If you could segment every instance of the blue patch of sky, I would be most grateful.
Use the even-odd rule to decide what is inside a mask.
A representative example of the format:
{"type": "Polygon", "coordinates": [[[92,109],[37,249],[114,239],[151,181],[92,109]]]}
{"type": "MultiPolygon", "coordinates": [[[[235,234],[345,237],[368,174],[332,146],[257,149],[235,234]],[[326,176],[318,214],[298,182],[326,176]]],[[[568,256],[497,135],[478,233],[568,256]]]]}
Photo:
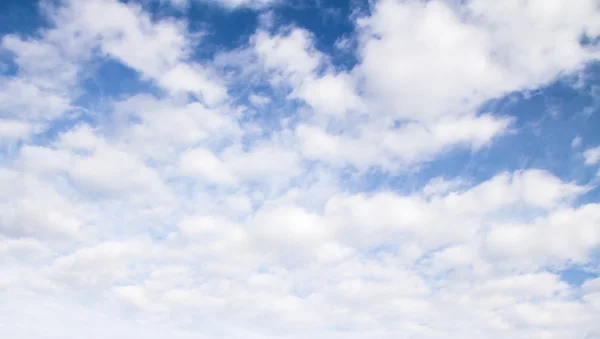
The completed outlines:
{"type": "Polygon", "coordinates": [[[0,75],[6,77],[15,76],[18,71],[18,65],[14,61],[12,53],[6,50],[0,49],[0,75]]]}
{"type": "Polygon", "coordinates": [[[193,2],[188,15],[189,29],[192,34],[206,32],[207,34],[200,40],[193,56],[194,58],[205,59],[212,57],[217,52],[234,49],[247,43],[249,38],[254,32],[258,24],[258,13],[247,9],[231,11],[213,5],[200,2],[193,2]]]}
{"type": "Polygon", "coordinates": [[[140,75],[137,71],[126,66],[117,61],[106,58],[98,58],[90,64],[85,67],[94,67],[93,71],[86,74],[82,80],[82,86],[84,91],[83,95],[79,98],[80,102],[75,103],[79,105],[87,105],[96,101],[122,99],[141,92],[159,95],[160,91],[151,81],[141,79],[140,75]]]}
{"type": "Polygon", "coordinates": [[[45,25],[44,17],[41,12],[37,0],[2,0],[0,3],[0,36],[5,34],[18,33],[19,35],[26,36],[35,34],[41,25],[45,25]]]}
{"type": "Polygon", "coordinates": [[[563,281],[571,285],[576,286],[581,286],[586,280],[598,278],[600,275],[596,272],[585,267],[580,267],[574,266],[567,269],[559,271],[558,273],[563,281]]]}
{"type": "Polygon", "coordinates": [[[583,33],[580,39],[580,42],[583,47],[584,46],[588,47],[597,46],[599,43],[600,45],[600,37],[591,37],[587,34],[583,33]]]}

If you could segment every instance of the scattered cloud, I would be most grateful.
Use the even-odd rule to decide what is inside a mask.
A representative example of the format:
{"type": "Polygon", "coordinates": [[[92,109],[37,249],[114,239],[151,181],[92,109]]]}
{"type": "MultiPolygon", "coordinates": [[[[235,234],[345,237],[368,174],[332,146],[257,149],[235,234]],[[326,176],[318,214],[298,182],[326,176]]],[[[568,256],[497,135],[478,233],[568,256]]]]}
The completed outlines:
{"type": "MultiPolygon", "coordinates": [[[[41,2],[38,28],[14,27],[0,38],[3,68],[0,77],[0,299],[0,336],[17,338],[144,337],[153,338],[478,338],[585,338],[600,331],[600,289],[597,252],[600,247],[600,206],[595,199],[597,187],[580,173],[600,162],[600,148],[577,149],[598,142],[594,114],[564,123],[573,129],[540,124],[536,138],[524,132],[523,126],[537,118],[532,92],[543,96],[557,81],[573,74],[592,74],[600,56],[594,44],[581,43],[584,36],[594,41],[600,34],[600,13],[594,0],[569,1],[373,1],[367,11],[356,11],[338,32],[288,17],[286,2],[243,0],[209,1],[226,9],[205,6],[229,19],[238,14],[256,16],[256,23],[231,22],[231,32],[245,31],[234,41],[219,41],[219,26],[208,16],[197,16],[190,1],[169,0],[175,14],[145,2],[108,0],[41,2]],[[555,164],[544,155],[571,151],[580,161],[555,164]],[[564,275],[579,271],[587,273],[581,284],[574,283],[564,275]],[[572,146],[556,151],[553,137],[572,146]],[[511,101],[501,111],[494,102],[511,101]],[[518,100],[527,101],[526,108],[516,109],[518,100]],[[522,155],[537,160],[523,164],[522,155]],[[126,77],[132,88],[122,89],[126,77]],[[101,84],[96,75],[110,79],[101,84]]],[[[575,88],[584,97],[587,86],[575,88]]]]}
{"type": "Polygon", "coordinates": [[[583,155],[585,159],[585,164],[588,165],[592,165],[597,164],[600,160],[600,146],[597,147],[588,149],[583,152],[583,155]]]}

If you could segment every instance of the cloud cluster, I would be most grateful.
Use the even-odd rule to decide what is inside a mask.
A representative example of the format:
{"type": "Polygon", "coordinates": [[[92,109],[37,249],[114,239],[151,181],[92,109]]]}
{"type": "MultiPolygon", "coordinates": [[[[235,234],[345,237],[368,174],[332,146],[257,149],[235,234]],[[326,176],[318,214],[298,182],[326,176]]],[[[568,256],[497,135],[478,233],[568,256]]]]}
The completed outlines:
{"type": "MultiPolygon", "coordinates": [[[[0,77],[0,301],[0,336],[15,338],[145,337],[208,338],[594,338],[600,334],[600,284],[598,260],[600,241],[600,204],[585,198],[595,184],[564,177],[545,168],[499,169],[487,178],[435,176],[420,170],[451,151],[484,152],[505,136],[519,132],[516,115],[483,110],[485,103],[515,92],[534,91],[566,75],[578,73],[600,58],[597,46],[582,42],[600,37],[600,11],[595,0],[419,1],[380,0],[372,3],[368,13],[353,18],[356,65],[343,68],[317,45],[316,33],[297,26],[259,25],[247,41],[207,58],[198,58],[204,39],[188,29],[193,18],[156,17],[142,4],[112,0],[64,1],[40,5],[49,24],[32,35],[4,34],[0,45],[16,68],[0,77]],[[97,98],[103,105],[89,105],[82,99],[91,94],[85,84],[111,62],[135,73],[138,91],[97,98]],[[383,176],[421,175],[423,184],[410,191],[369,186],[368,178],[374,171],[383,176]],[[586,280],[575,284],[564,277],[569,269],[586,273],[586,280]]],[[[265,8],[279,1],[215,1],[230,11],[240,7],[265,8]]],[[[580,166],[599,166],[600,151],[594,144],[582,150],[580,166]]],[[[185,11],[188,1],[169,1],[185,11]]]]}

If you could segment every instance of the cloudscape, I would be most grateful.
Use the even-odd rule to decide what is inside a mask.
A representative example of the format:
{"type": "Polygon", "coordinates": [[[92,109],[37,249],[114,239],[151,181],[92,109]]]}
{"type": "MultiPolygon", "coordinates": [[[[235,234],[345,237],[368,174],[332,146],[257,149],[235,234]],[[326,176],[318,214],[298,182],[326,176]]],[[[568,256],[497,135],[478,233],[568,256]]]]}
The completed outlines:
{"type": "Polygon", "coordinates": [[[0,2],[0,337],[19,339],[131,339],[276,339],[600,339],[600,3],[596,0],[129,0],[4,0],[0,2]]]}

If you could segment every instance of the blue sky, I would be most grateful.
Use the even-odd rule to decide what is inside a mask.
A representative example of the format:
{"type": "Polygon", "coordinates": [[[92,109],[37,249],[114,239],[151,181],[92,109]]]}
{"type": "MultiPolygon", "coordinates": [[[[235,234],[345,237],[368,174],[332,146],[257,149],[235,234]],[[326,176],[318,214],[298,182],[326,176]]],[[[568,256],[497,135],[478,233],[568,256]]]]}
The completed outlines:
{"type": "Polygon", "coordinates": [[[600,188],[600,10],[595,0],[425,1],[142,0],[136,1],[99,0],[11,1],[0,2],[0,301],[0,336],[18,338],[143,337],[202,338],[594,338],[600,335],[600,188]]]}

